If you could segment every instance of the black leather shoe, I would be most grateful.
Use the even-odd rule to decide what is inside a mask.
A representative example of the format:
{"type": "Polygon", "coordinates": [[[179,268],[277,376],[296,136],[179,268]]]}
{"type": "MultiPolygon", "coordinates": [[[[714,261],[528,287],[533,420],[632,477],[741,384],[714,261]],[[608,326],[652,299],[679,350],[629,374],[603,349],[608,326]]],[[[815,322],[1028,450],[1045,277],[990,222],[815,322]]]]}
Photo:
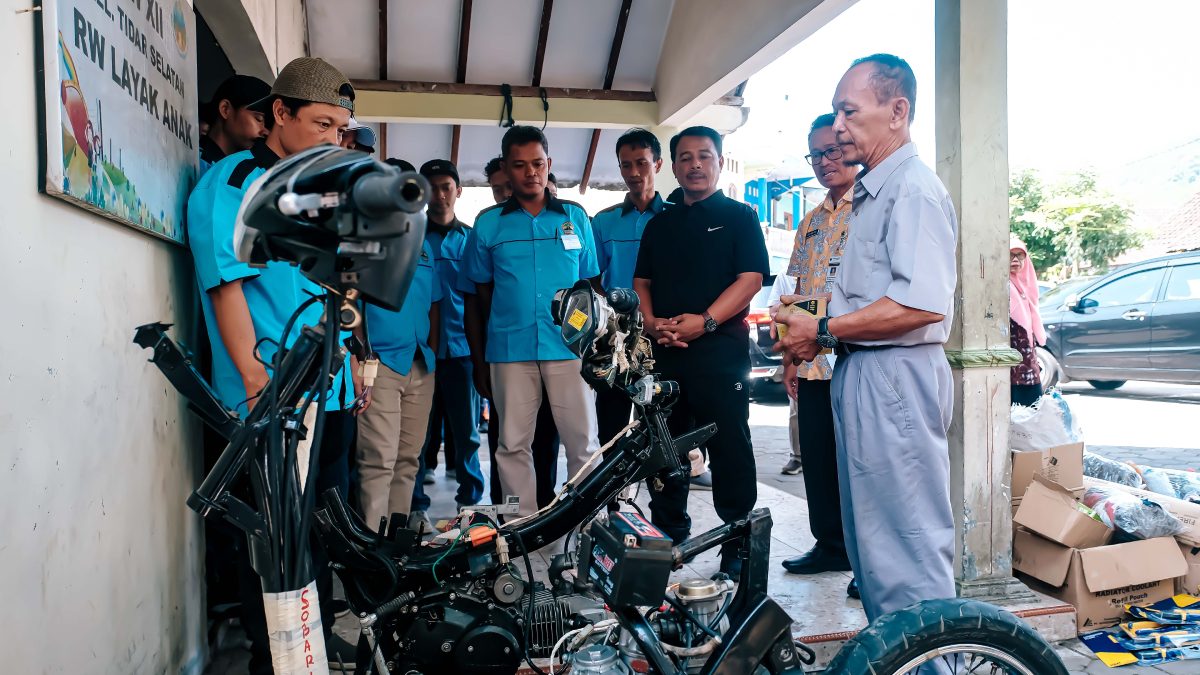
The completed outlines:
{"type": "Polygon", "coordinates": [[[846,590],[848,597],[861,600],[859,589],[856,578],[852,578],[848,585],[846,590]]]}
{"type": "Polygon", "coordinates": [[[782,564],[787,572],[795,574],[813,574],[830,571],[849,571],[851,567],[845,554],[839,554],[831,552],[819,546],[816,546],[809,551],[802,555],[784,560],[782,564]]]}

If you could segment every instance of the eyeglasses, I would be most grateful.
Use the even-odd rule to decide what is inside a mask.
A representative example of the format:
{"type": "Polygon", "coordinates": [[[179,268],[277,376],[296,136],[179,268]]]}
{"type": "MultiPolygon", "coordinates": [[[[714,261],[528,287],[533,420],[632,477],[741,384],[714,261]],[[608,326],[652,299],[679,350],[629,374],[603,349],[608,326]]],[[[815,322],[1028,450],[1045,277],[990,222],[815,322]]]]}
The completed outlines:
{"type": "Polygon", "coordinates": [[[823,151],[819,151],[805,156],[804,158],[809,165],[815,166],[820,162],[822,157],[835,161],[844,157],[840,146],[833,146],[823,151]]]}
{"type": "Polygon", "coordinates": [[[1027,255],[1023,252],[1015,251],[1010,253],[1010,261],[1022,261],[1026,259],[1027,255]]]}

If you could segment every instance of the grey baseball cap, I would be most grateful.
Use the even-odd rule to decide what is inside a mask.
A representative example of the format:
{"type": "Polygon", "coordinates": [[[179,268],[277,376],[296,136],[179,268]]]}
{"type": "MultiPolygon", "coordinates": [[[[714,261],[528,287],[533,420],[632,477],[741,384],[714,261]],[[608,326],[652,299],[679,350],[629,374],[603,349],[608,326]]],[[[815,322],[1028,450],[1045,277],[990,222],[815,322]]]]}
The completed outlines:
{"type": "Polygon", "coordinates": [[[279,74],[271,88],[269,95],[249,107],[265,112],[269,111],[274,98],[283,97],[338,106],[353,112],[355,93],[353,87],[346,76],[335,67],[322,59],[310,57],[300,57],[288,63],[279,74]]]}

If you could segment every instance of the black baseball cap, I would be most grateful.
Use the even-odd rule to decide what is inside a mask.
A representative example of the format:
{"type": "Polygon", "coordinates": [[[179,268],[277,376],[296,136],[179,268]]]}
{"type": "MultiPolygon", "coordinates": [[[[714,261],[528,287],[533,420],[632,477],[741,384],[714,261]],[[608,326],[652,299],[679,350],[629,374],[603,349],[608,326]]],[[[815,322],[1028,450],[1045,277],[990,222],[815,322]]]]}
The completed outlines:
{"type": "Polygon", "coordinates": [[[460,185],[461,183],[459,174],[455,165],[448,160],[440,159],[434,159],[423,164],[420,168],[420,174],[427,178],[431,178],[435,176],[449,176],[453,178],[456,185],[460,185]]]}
{"type": "Polygon", "coordinates": [[[271,88],[267,83],[260,79],[252,76],[235,74],[222,82],[217,88],[208,104],[214,113],[222,100],[229,100],[235,108],[242,108],[261,100],[270,94],[271,88]]]}
{"type": "Polygon", "coordinates": [[[411,172],[416,171],[415,167],[409,162],[405,160],[397,158],[386,158],[385,163],[398,168],[402,171],[407,172],[411,172]]]}

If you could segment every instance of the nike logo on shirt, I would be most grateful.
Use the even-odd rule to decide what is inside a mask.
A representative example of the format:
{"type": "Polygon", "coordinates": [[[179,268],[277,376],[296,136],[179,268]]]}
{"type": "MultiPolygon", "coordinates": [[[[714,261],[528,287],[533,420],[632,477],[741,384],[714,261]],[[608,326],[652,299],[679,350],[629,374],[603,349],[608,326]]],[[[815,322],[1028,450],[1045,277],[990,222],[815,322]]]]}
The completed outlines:
{"type": "Polygon", "coordinates": [[[716,227],[710,227],[706,230],[709,232],[715,231],[721,229],[725,226],[718,226],[716,227]]]}

